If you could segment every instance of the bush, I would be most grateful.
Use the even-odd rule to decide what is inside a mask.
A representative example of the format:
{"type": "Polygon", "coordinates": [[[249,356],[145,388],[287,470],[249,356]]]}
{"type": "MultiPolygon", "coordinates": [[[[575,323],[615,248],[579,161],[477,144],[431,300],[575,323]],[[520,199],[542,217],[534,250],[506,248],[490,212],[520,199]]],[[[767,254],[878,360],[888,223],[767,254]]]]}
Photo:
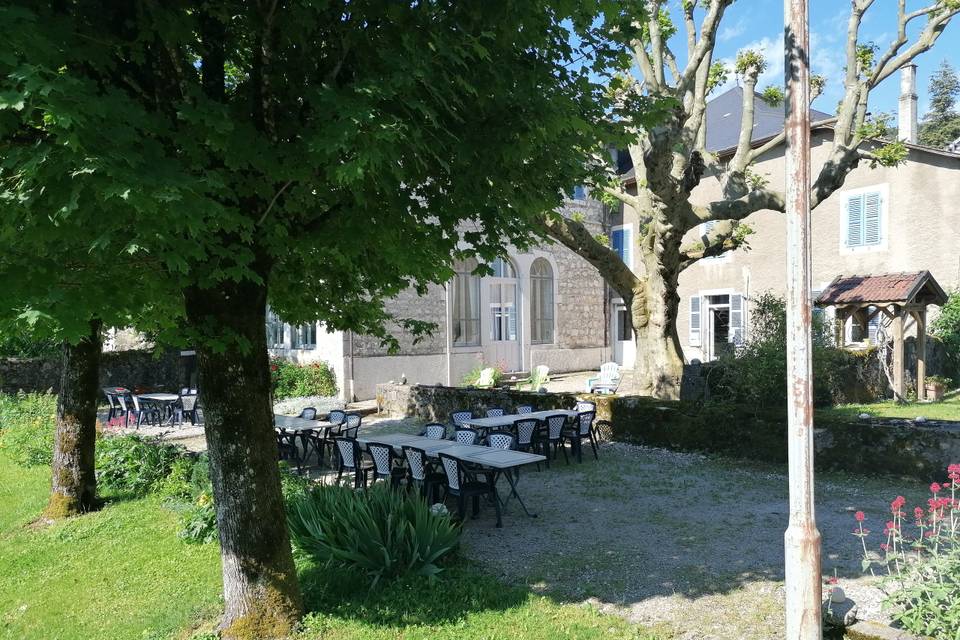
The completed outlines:
{"type": "Polygon", "coordinates": [[[863,552],[862,569],[873,572],[876,566],[886,577],[887,605],[894,605],[893,618],[904,628],[916,634],[938,638],[955,638],[960,627],[960,501],[960,463],[948,467],[949,482],[930,485],[931,496],[926,505],[905,510],[906,500],[900,495],[891,502],[889,518],[883,530],[879,552],[869,549],[867,543],[870,534],[866,513],[856,511],[854,535],[860,538],[863,552]]]}
{"type": "Polygon", "coordinates": [[[97,443],[96,460],[99,486],[106,489],[141,496],[160,489],[167,482],[179,460],[185,456],[184,448],[175,445],[135,435],[127,435],[104,438],[97,443]]]}
{"type": "Polygon", "coordinates": [[[326,362],[317,362],[302,366],[282,359],[273,359],[270,364],[273,395],[275,399],[280,399],[292,397],[316,396],[327,397],[336,396],[338,391],[334,372],[326,362]]]}
{"type": "Polygon", "coordinates": [[[498,386],[503,379],[505,374],[506,366],[501,363],[496,365],[486,364],[481,364],[476,367],[464,375],[461,380],[461,386],[475,386],[479,381],[482,371],[488,368],[494,368],[493,381],[493,386],[498,386]]]}
{"type": "Polygon", "coordinates": [[[0,394],[0,450],[4,451],[17,463],[24,466],[50,465],[52,461],[56,420],[56,396],[49,394],[20,392],[14,395],[0,394]]]}
{"type": "Polygon", "coordinates": [[[960,289],[951,292],[946,304],[940,309],[940,314],[931,326],[933,335],[941,340],[947,353],[947,369],[944,373],[950,377],[954,382],[960,383],[960,289]]]}
{"type": "Polygon", "coordinates": [[[337,486],[320,486],[291,504],[287,515],[292,540],[298,548],[320,562],[337,564],[361,572],[370,580],[372,586],[381,581],[408,575],[434,576],[441,571],[441,562],[458,546],[460,527],[447,515],[434,513],[420,496],[394,491],[385,484],[379,484],[360,492],[337,486]]]}

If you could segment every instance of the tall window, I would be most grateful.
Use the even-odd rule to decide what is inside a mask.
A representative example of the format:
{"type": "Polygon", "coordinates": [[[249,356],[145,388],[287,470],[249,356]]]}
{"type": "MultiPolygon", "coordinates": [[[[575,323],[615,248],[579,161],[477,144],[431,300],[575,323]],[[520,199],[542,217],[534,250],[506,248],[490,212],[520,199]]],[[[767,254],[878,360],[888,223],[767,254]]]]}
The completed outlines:
{"type": "Polygon", "coordinates": [[[490,310],[491,314],[490,339],[494,341],[514,341],[518,340],[517,317],[517,294],[516,271],[510,261],[499,258],[490,265],[493,273],[489,280],[490,310]]]}
{"type": "Polygon", "coordinates": [[[625,225],[623,226],[617,226],[612,229],[611,236],[611,247],[620,257],[624,264],[631,268],[633,267],[632,252],[632,225],[625,225]]]}
{"type": "Polygon", "coordinates": [[[845,244],[846,248],[871,247],[882,245],[883,209],[883,200],[881,192],[877,190],[854,194],[847,197],[845,212],[845,244]]]}
{"type": "Polygon", "coordinates": [[[284,324],[276,314],[268,307],[266,317],[266,339],[268,348],[285,348],[284,324]]]}
{"type": "Polygon", "coordinates": [[[291,348],[300,349],[314,349],[316,346],[316,323],[309,323],[295,327],[291,327],[291,348]]]}
{"type": "Polygon", "coordinates": [[[531,342],[537,344],[552,343],[554,339],[554,285],[552,268],[547,260],[543,258],[538,258],[533,263],[531,269],[531,342]]]}
{"type": "Polygon", "coordinates": [[[451,322],[453,345],[458,346],[478,345],[480,341],[480,278],[472,272],[478,265],[476,260],[471,258],[456,265],[454,278],[452,282],[452,315],[451,322]]]}

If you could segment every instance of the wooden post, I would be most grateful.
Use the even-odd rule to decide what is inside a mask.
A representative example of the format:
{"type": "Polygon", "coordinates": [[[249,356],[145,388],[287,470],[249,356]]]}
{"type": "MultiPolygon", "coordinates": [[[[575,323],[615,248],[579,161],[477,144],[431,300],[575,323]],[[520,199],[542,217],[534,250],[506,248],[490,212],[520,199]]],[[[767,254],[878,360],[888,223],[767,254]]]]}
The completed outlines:
{"type": "Polygon", "coordinates": [[[812,348],[811,226],[810,203],[811,173],[810,148],[810,112],[809,23],[808,0],[784,0],[785,19],[786,153],[787,290],[786,302],[789,492],[790,516],[785,538],[786,640],[822,640],[821,595],[820,535],[815,523],[814,498],[812,348]]]}
{"type": "Polygon", "coordinates": [[[834,331],[835,346],[838,348],[844,348],[844,343],[845,325],[847,317],[847,313],[845,309],[837,308],[835,312],[834,331]]]}
{"type": "Polygon", "coordinates": [[[905,401],[905,387],[904,374],[905,370],[904,361],[904,311],[902,307],[896,306],[892,324],[894,345],[893,348],[893,371],[895,399],[899,402],[905,401]]]}
{"type": "Polygon", "coordinates": [[[925,359],[926,355],[926,306],[916,312],[917,330],[917,369],[916,373],[917,395],[918,400],[926,400],[926,394],[925,389],[926,367],[925,359]]]}

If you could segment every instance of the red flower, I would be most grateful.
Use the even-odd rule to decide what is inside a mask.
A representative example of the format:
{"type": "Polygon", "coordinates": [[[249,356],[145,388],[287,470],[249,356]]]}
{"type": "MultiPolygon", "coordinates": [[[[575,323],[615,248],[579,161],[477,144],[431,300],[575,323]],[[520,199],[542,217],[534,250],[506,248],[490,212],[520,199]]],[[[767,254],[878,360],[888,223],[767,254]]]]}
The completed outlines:
{"type": "Polygon", "coordinates": [[[833,576],[827,578],[827,583],[831,585],[835,585],[839,582],[838,581],[837,577],[833,576]]]}
{"type": "Polygon", "coordinates": [[[897,496],[891,503],[891,509],[895,511],[898,510],[905,505],[906,499],[902,496],[897,496]]]}
{"type": "Polygon", "coordinates": [[[279,367],[276,365],[271,365],[270,368],[271,371],[277,371],[279,367]]]}
{"type": "Polygon", "coordinates": [[[864,521],[866,517],[863,511],[857,511],[855,514],[855,518],[857,522],[862,522],[864,521]]]}
{"type": "Polygon", "coordinates": [[[889,545],[885,543],[881,543],[880,545],[880,549],[884,551],[888,551],[890,547],[889,545]]]}
{"type": "Polygon", "coordinates": [[[941,490],[941,485],[935,482],[930,485],[930,491],[935,494],[939,493],[941,490]]]}

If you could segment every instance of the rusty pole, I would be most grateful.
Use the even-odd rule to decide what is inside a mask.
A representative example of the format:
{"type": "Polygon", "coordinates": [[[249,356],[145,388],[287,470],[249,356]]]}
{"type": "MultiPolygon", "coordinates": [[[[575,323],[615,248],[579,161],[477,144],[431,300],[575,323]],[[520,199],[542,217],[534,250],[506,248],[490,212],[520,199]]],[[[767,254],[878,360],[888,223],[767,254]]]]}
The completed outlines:
{"type": "Polygon", "coordinates": [[[787,373],[789,484],[790,519],[785,538],[786,640],[822,640],[821,597],[820,534],[816,527],[814,509],[812,368],[811,251],[810,192],[811,183],[810,150],[809,21],[808,0],[784,0],[785,21],[786,127],[787,315],[787,373]]]}

